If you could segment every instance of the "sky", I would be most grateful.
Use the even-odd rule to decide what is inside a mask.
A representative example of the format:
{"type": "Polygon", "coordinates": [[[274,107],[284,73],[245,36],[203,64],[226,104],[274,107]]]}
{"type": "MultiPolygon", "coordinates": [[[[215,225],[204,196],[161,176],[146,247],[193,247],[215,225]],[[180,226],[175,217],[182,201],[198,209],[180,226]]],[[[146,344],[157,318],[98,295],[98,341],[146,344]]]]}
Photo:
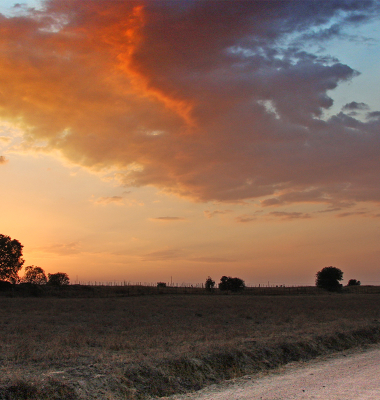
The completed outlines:
{"type": "Polygon", "coordinates": [[[72,282],[103,281],[202,283],[210,275],[217,283],[223,275],[240,277],[249,285],[314,285],[316,272],[329,265],[344,271],[344,284],[354,277],[364,284],[380,284],[380,76],[380,1],[368,0],[288,0],[274,1],[153,0],[53,0],[18,3],[2,0],[0,8],[0,180],[1,184],[0,209],[1,233],[23,243],[25,264],[39,266],[49,273],[67,272],[72,282]]]}

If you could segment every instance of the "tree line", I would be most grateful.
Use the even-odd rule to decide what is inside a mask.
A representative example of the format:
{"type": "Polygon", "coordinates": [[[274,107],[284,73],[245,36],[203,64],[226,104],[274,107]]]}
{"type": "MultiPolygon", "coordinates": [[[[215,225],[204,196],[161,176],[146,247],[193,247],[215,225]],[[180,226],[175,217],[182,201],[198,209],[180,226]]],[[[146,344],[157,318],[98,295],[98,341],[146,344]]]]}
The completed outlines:
{"type": "Polygon", "coordinates": [[[30,266],[26,266],[24,276],[20,277],[18,275],[23,266],[25,261],[22,257],[22,252],[23,246],[17,239],[12,239],[8,236],[0,234],[0,280],[5,281],[15,284],[16,283],[26,283],[39,285],[43,285],[45,284],[57,286],[68,285],[70,282],[68,275],[64,272],[50,273],[46,275],[44,270],[40,267],[32,265],[30,266]]]}
{"type": "MultiPolygon", "coordinates": [[[[332,266],[328,266],[317,272],[315,282],[317,287],[331,291],[338,291],[343,287],[340,283],[343,279],[343,271],[338,268],[332,266]]],[[[237,277],[233,278],[232,277],[222,276],[219,284],[218,285],[219,290],[224,291],[238,292],[244,290],[245,284],[243,280],[237,277]]],[[[213,291],[215,287],[215,282],[210,276],[206,280],[205,287],[207,291],[213,291]]],[[[347,286],[356,286],[361,285],[361,282],[355,279],[349,279],[347,286]]]]}
{"type": "MultiPolygon", "coordinates": [[[[57,286],[68,285],[70,282],[68,275],[64,271],[46,275],[44,270],[40,267],[32,265],[25,268],[25,272],[22,278],[18,274],[25,262],[22,256],[23,245],[17,239],[12,239],[8,236],[0,234],[0,280],[7,281],[13,283],[26,283],[38,285],[44,285],[44,284],[57,286]]],[[[342,287],[343,273],[340,269],[329,265],[316,273],[316,286],[331,291],[337,291],[342,287]]],[[[222,276],[218,285],[219,290],[224,291],[239,292],[244,290],[245,286],[245,281],[237,277],[226,276],[222,276]]],[[[215,282],[210,276],[206,279],[205,286],[206,290],[212,292],[215,288],[215,282]]],[[[356,286],[361,284],[359,280],[353,279],[348,280],[348,286],[356,286]]]]}

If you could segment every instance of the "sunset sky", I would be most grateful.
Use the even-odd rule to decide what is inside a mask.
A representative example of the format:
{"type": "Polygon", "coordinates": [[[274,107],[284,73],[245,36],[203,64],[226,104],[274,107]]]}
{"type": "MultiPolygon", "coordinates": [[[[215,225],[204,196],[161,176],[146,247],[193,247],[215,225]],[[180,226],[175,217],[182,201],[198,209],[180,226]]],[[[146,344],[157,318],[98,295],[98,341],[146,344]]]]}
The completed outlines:
{"type": "Polygon", "coordinates": [[[218,282],[222,275],[241,277],[248,284],[314,284],[316,271],[331,265],[344,270],[344,285],[352,277],[367,285],[380,283],[380,1],[365,0],[219,1],[208,0],[144,1],[108,0],[63,0],[33,1],[14,5],[14,0],[1,0],[0,13],[0,210],[1,232],[24,244],[25,265],[36,265],[48,272],[68,272],[72,282],[79,281],[204,282],[208,275],[218,282]]]}

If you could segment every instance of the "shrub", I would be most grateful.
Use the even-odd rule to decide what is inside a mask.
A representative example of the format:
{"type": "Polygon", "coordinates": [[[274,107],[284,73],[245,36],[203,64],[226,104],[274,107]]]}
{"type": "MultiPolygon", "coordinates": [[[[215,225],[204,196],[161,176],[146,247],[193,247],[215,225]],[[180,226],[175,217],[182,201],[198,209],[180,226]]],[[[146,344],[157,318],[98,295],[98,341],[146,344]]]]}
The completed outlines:
{"type": "Polygon", "coordinates": [[[220,283],[219,284],[219,289],[223,291],[229,291],[236,292],[241,291],[245,288],[245,284],[243,280],[239,278],[235,277],[235,278],[224,276],[223,276],[220,283]]]}
{"type": "Polygon", "coordinates": [[[36,284],[27,282],[21,282],[20,284],[16,285],[15,291],[25,296],[34,296],[38,297],[43,295],[44,294],[44,290],[42,289],[41,285],[36,284]]]}
{"type": "Polygon", "coordinates": [[[357,286],[361,285],[361,282],[355,279],[350,279],[348,282],[347,286],[357,286]]]}
{"type": "Polygon", "coordinates": [[[4,281],[0,280],[0,291],[8,291],[12,290],[13,286],[10,282],[6,281],[4,281]]]}
{"type": "Polygon", "coordinates": [[[48,283],[49,285],[58,286],[69,285],[70,282],[69,279],[68,275],[66,273],[58,272],[59,273],[50,274],[49,272],[48,277],[48,283]]]}

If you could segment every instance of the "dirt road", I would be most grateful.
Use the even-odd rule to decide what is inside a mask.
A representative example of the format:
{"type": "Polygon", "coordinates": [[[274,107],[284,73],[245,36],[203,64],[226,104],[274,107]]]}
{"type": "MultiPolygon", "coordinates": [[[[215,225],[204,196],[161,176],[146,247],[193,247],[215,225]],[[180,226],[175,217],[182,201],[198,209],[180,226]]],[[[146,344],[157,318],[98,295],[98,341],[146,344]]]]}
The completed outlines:
{"type": "Polygon", "coordinates": [[[369,400],[380,399],[380,347],[376,346],[368,350],[359,352],[347,352],[335,356],[303,363],[295,363],[263,376],[249,376],[219,385],[215,385],[193,394],[174,396],[170,399],[181,400],[306,400],[312,399],[329,400],[369,400]]]}

